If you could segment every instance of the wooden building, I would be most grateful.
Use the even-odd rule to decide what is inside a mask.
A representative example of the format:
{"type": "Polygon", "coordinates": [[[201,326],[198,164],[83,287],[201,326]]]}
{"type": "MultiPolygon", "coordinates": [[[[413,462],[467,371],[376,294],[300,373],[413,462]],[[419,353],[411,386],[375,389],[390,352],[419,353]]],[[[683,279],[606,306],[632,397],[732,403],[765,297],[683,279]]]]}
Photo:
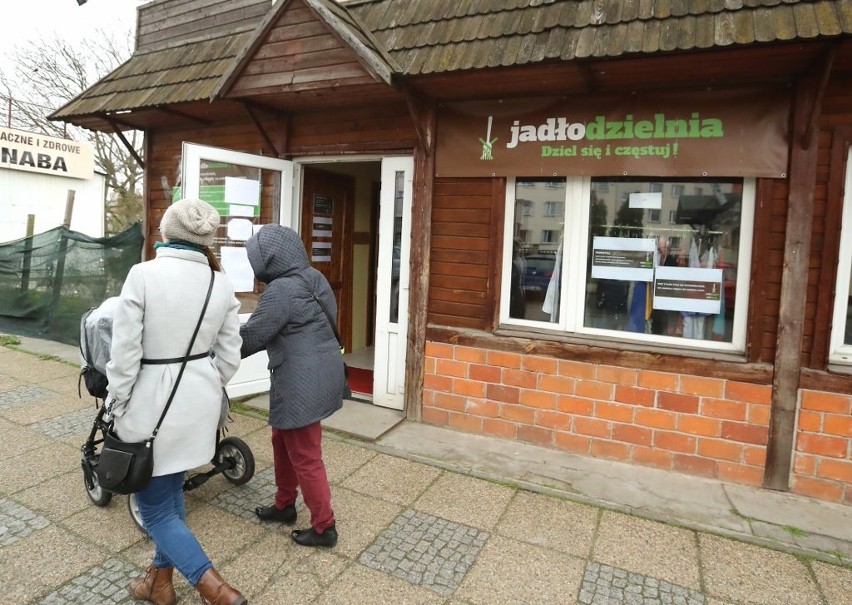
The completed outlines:
{"type": "MultiPolygon", "coordinates": [[[[340,301],[339,325],[349,351],[372,351],[374,404],[403,409],[409,419],[565,450],[852,504],[852,198],[847,193],[849,143],[852,138],[852,5],[846,0],[476,0],[348,0],[154,0],[139,8],[136,49],[130,60],[51,116],[98,131],[143,130],[148,249],[160,238],[156,229],[163,211],[178,196],[198,196],[216,203],[224,215],[218,249],[248,314],[259,290],[247,274],[242,242],[256,225],[276,221],[300,230],[314,264],[328,276],[340,301]]],[[[265,360],[251,358],[231,387],[234,395],[264,389],[265,360]]]]}

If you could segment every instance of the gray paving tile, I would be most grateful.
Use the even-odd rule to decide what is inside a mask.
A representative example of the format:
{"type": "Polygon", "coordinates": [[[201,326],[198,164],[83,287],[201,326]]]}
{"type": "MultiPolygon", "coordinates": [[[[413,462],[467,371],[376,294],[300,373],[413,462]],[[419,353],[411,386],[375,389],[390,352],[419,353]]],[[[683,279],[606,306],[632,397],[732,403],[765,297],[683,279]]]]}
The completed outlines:
{"type": "Polygon", "coordinates": [[[97,411],[92,408],[84,408],[65,415],[47,419],[31,425],[32,428],[56,439],[64,439],[76,435],[87,434],[92,428],[97,411]]]}
{"type": "Polygon", "coordinates": [[[140,571],[134,566],[115,558],[111,558],[84,574],[73,579],[62,587],[37,601],[37,605],[88,605],[125,604],[134,602],[130,597],[126,589],[129,580],[140,575],[140,571]]]}
{"type": "Polygon", "coordinates": [[[431,515],[408,509],[402,512],[360,557],[359,562],[368,567],[385,572],[416,585],[424,587],[442,595],[449,595],[458,587],[490,535],[476,528],[453,522],[431,515]]]}
{"type": "Polygon", "coordinates": [[[240,486],[234,486],[218,494],[211,500],[210,504],[239,517],[253,522],[261,523],[254,513],[256,506],[270,504],[274,499],[276,488],[274,481],[274,470],[269,468],[254,475],[248,483],[240,486]]]}
{"type": "Polygon", "coordinates": [[[848,568],[844,568],[819,562],[813,562],[812,566],[816,577],[828,602],[828,605],[844,605],[852,602],[852,569],[848,568]]]}
{"type": "Polygon", "coordinates": [[[402,506],[408,506],[443,472],[430,466],[383,454],[372,459],[348,477],[341,485],[349,489],[363,493],[372,497],[381,498],[402,506]]]}
{"type": "Polygon", "coordinates": [[[50,521],[44,517],[14,501],[0,496],[0,546],[8,546],[26,537],[35,531],[49,525],[50,521]]]}
{"type": "Polygon", "coordinates": [[[587,564],[578,600],[582,605],[706,605],[706,596],[692,589],[637,573],[592,561],[587,564]]]}
{"type": "Polygon", "coordinates": [[[420,511],[453,521],[486,530],[492,530],[505,511],[508,504],[515,493],[514,489],[471,477],[453,473],[445,473],[422,494],[413,507],[420,511]],[[447,494],[457,494],[465,497],[447,497],[447,494]]]}
{"type": "Polygon", "coordinates": [[[53,391],[33,385],[25,385],[4,392],[0,392],[0,409],[4,409],[16,406],[48,399],[56,396],[58,394],[53,391]]]}

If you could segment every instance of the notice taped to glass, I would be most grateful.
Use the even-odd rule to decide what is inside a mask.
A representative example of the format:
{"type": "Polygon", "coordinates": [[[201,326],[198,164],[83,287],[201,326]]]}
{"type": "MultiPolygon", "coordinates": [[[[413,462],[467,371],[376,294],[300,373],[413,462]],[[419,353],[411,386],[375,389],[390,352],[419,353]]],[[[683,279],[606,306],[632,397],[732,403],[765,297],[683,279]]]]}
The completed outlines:
{"type": "Polygon", "coordinates": [[[591,277],[599,279],[611,279],[629,281],[652,281],[654,277],[654,267],[656,246],[654,238],[625,238],[596,236],[593,241],[591,277]]]}
{"type": "Polygon", "coordinates": [[[653,308],[657,309],[708,314],[719,314],[721,310],[723,270],[686,267],[674,267],[662,266],[657,268],[654,283],[654,289],[653,308]]]}

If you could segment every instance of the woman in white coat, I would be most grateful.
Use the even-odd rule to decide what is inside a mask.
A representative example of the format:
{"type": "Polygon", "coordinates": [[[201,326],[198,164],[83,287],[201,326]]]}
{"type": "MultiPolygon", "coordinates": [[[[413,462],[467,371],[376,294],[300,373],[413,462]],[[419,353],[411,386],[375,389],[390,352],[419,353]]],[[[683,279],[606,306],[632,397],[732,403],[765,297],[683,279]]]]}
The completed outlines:
{"type": "Polygon", "coordinates": [[[107,369],[110,396],[107,400],[117,434],[124,441],[140,441],[150,436],[166,404],[203,307],[211,276],[214,280],[209,302],[177,390],[154,442],[154,472],[150,484],[136,495],[143,524],[156,546],[153,560],[144,577],[132,580],[128,587],[131,598],[161,605],[172,605],[177,601],[171,577],[175,566],[210,605],[243,605],[248,601],[220,577],[186,523],[183,486],[185,471],[206,464],[213,458],[223,389],[240,364],[239,305],[232,286],[210,249],[221,221],[218,212],[207,203],[196,200],[181,200],[165,211],[159,228],[165,241],[155,245],[156,258],[133,266],[124,284],[114,317],[111,356],[107,369]]]}

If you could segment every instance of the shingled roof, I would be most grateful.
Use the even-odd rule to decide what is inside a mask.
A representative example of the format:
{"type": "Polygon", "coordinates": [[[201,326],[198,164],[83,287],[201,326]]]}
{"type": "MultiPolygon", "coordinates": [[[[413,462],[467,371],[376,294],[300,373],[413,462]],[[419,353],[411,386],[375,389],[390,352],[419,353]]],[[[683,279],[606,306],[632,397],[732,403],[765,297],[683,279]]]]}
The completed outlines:
{"type": "Polygon", "coordinates": [[[852,33],[852,0],[483,0],[464,2],[457,0],[437,0],[401,2],[394,0],[354,0],[345,4],[379,39],[407,76],[504,66],[515,66],[544,61],[615,57],[636,53],[655,53],[806,39],[852,33]]]}
{"type": "MultiPolygon", "coordinates": [[[[407,77],[551,62],[621,57],[832,37],[852,33],[852,0],[407,0],[351,0],[330,11],[338,29],[348,27],[362,57],[381,59],[373,64],[399,71],[381,76],[407,77]]],[[[57,120],[209,99],[238,75],[237,63],[252,40],[256,40],[264,21],[254,18],[241,22],[240,33],[199,41],[189,40],[177,47],[136,53],[131,59],[50,117],[57,120]]],[[[314,4],[332,4],[329,0],[314,4]]]]}

